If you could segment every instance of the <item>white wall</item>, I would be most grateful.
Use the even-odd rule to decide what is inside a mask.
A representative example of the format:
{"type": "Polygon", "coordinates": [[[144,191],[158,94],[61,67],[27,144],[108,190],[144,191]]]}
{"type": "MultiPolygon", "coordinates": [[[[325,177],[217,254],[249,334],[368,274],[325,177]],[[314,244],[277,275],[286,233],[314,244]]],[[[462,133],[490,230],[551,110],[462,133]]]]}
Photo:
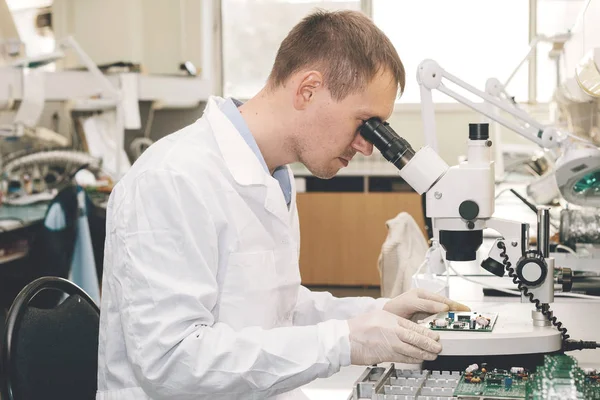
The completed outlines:
{"type": "MultiPolygon", "coordinates": [[[[179,63],[190,60],[200,69],[202,58],[202,0],[53,0],[53,23],[57,40],[71,34],[96,63],[101,64],[123,61],[142,63],[146,72],[160,74],[178,74],[179,63]]],[[[79,65],[78,60],[71,54],[66,63],[68,67],[79,65]]]]}

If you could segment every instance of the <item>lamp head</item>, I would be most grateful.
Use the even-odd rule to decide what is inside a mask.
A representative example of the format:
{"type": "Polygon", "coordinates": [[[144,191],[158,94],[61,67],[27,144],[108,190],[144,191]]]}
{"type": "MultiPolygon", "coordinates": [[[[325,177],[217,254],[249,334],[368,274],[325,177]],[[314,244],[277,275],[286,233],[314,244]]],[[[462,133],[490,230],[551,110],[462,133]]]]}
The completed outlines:
{"type": "Polygon", "coordinates": [[[600,207],[600,149],[590,146],[588,147],[573,147],[567,148],[562,156],[557,160],[556,167],[556,181],[561,195],[570,203],[582,206],[595,207],[600,207]]]}

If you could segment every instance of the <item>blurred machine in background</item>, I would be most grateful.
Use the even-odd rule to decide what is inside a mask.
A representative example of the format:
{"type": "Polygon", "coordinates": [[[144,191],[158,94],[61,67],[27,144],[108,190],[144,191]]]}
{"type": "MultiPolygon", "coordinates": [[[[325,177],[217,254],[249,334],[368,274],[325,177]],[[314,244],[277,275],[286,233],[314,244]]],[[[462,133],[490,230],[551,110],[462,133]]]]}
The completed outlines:
{"type": "MultiPolygon", "coordinates": [[[[27,154],[27,159],[20,163],[19,169],[12,168],[4,173],[4,181],[16,181],[17,172],[21,174],[20,180],[35,180],[48,169],[42,165],[44,160],[54,163],[69,150],[68,158],[61,161],[63,165],[83,167],[75,161],[88,158],[76,156],[75,152],[86,154],[100,161],[101,170],[113,182],[119,179],[140,154],[157,139],[192,122],[200,116],[211,89],[208,78],[211,68],[204,65],[198,72],[193,62],[184,60],[167,75],[148,75],[141,73],[145,59],[136,57],[137,52],[118,52],[126,41],[116,41],[110,46],[103,46],[89,40],[96,38],[106,43],[106,38],[84,34],[95,30],[89,25],[77,25],[80,29],[67,25],[74,20],[66,15],[71,12],[79,19],[88,14],[88,8],[66,1],[51,2],[53,18],[48,23],[48,28],[60,34],[74,31],[83,35],[87,44],[92,46],[93,57],[86,52],[73,37],[56,40],[55,50],[28,55],[27,48],[21,39],[6,0],[0,0],[0,156],[9,157],[14,166],[17,158],[27,154]],[[108,65],[98,66],[99,49],[113,50],[108,65]],[[37,167],[25,173],[24,165],[37,167]],[[44,151],[43,155],[31,157],[37,151],[44,151]],[[50,155],[53,149],[62,151],[50,155]]],[[[102,23],[96,14],[93,18],[95,24],[102,23]]],[[[140,2],[140,13],[145,10],[140,2]]],[[[201,46],[198,51],[202,53],[205,49],[201,46]]],[[[160,60],[166,60],[161,53],[160,60]]]]}
{"type": "MultiPolygon", "coordinates": [[[[2,306],[8,306],[18,289],[38,276],[53,275],[71,279],[98,300],[102,264],[106,203],[113,186],[141,153],[156,140],[193,122],[201,115],[204,103],[211,91],[211,82],[207,79],[211,69],[194,60],[169,57],[154,49],[155,38],[135,31],[130,12],[148,13],[162,6],[156,2],[139,2],[139,7],[128,7],[117,1],[82,2],[34,0],[27,2],[0,0],[0,250],[2,306]],[[122,52],[130,43],[128,37],[144,37],[152,47],[145,57],[139,57],[140,52],[122,52]],[[119,23],[132,29],[127,37],[120,37],[119,23]],[[83,37],[83,46],[71,35],[71,31],[83,37]],[[102,19],[99,12],[111,10],[116,12],[102,19]],[[171,68],[159,70],[154,62],[171,68]],[[116,34],[112,39],[97,32],[116,34]],[[98,12],[89,12],[94,5],[100,7],[98,12]],[[106,29],[106,21],[111,21],[111,29],[106,29]],[[59,245],[52,241],[58,236],[59,245]]],[[[165,14],[158,13],[156,20],[164,20],[165,14]]],[[[200,45],[195,54],[206,50],[200,45]]],[[[211,32],[209,24],[202,27],[211,32]]],[[[146,26],[156,32],[155,26],[146,26]]]]}

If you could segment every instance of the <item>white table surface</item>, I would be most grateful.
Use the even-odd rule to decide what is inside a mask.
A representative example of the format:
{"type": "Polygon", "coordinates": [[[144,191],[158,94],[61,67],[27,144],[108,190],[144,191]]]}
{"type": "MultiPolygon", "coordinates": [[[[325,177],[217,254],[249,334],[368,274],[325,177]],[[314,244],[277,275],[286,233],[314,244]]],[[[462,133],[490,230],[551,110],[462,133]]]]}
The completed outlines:
{"type": "MultiPolygon", "coordinates": [[[[572,339],[600,341],[600,302],[568,298],[557,298],[551,306],[554,313],[567,329],[572,339]]],[[[319,379],[305,386],[302,390],[310,399],[319,400],[347,400],[351,392],[354,383],[366,368],[362,366],[351,366],[343,368],[338,374],[326,379],[319,379]]],[[[459,277],[451,277],[450,288],[451,297],[460,301],[479,311],[485,311],[485,302],[499,303],[506,302],[510,303],[519,302],[519,297],[484,297],[481,286],[465,281],[459,277]]],[[[582,368],[600,368],[600,349],[593,350],[576,351],[568,353],[577,359],[582,368]]],[[[496,281],[500,279],[495,277],[477,277],[476,279],[496,281]]],[[[400,364],[398,367],[405,368],[418,368],[418,366],[404,366],[400,364]]]]}

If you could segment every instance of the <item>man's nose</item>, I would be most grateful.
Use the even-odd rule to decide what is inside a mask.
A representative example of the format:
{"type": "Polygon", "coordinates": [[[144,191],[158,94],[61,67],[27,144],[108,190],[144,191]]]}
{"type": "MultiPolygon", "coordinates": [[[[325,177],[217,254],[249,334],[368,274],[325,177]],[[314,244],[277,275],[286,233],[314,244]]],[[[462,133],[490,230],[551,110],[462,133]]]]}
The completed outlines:
{"type": "Polygon", "coordinates": [[[372,154],[373,150],[373,145],[365,139],[361,136],[363,135],[358,134],[353,141],[351,145],[352,148],[366,156],[370,156],[372,154]]]}

